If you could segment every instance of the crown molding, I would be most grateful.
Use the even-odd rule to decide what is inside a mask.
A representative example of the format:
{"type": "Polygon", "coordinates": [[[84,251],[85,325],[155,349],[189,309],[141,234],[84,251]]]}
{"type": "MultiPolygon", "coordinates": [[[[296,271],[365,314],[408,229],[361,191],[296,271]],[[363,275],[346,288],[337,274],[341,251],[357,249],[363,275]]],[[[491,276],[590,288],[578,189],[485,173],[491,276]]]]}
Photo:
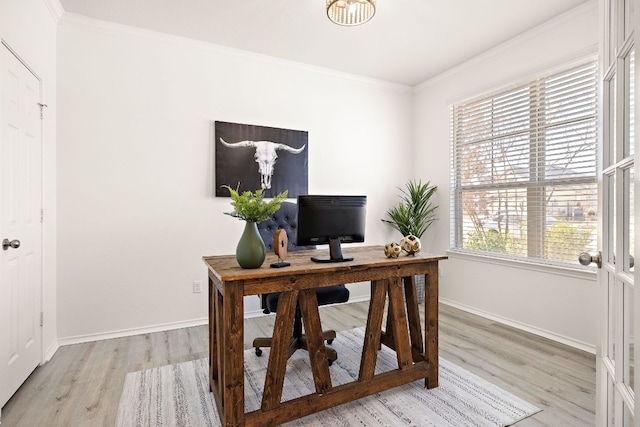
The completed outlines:
{"type": "Polygon", "coordinates": [[[65,11],[62,5],[59,0],[43,0],[45,4],[53,18],[56,23],[59,23],[65,13],[65,11]]]}
{"type": "Polygon", "coordinates": [[[511,39],[472,58],[437,75],[414,87],[415,94],[432,86],[437,85],[443,81],[457,74],[475,66],[482,62],[499,55],[523,42],[539,36],[547,32],[552,28],[556,27],[581,16],[591,13],[595,10],[598,12],[598,5],[596,0],[590,0],[533,28],[511,39]]]}
{"type": "Polygon", "coordinates": [[[192,48],[198,48],[224,55],[228,55],[273,64],[328,76],[380,89],[409,94],[413,94],[413,88],[410,86],[343,72],[330,69],[243,50],[198,40],[111,22],[97,19],[74,13],[65,12],[59,23],[63,26],[119,37],[142,38],[192,48]]]}

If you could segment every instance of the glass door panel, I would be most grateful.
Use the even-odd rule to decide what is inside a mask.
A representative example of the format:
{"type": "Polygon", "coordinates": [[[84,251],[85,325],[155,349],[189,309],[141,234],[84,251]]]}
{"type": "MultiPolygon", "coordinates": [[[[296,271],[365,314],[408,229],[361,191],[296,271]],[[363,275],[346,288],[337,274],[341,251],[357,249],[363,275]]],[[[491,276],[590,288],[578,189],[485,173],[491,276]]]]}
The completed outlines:
{"type": "Polygon", "coordinates": [[[626,123],[627,123],[627,136],[624,146],[624,157],[633,156],[635,149],[635,119],[634,121],[635,113],[635,51],[632,50],[629,55],[626,62],[626,66],[628,78],[627,90],[625,95],[628,112],[626,123]]]}
{"type": "Polygon", "coordinates": [[[624,186],[630,190],[624,193],[624,210],[623,214],[625,227],[626,229],[623,235],[624,242],[623,251],[624,262],[623,267],[624,271],[628,273],[633,273],[634,269],[635,261],[633,256],[634,252],[634,187],[633,183],[634,175],[634,170],[628,167],[623,173],[624,186]]]}
{"type": "Polygon", "coordinates": [[[608,302],[607,319],[608,343],[606,356],[609,360],[609,362],[615,371],[616,353],[616,326],[615,319],[617,298],[615,293],[616,289],[615,282],[615,277],[613,274],[607,273],[608,302]]]}
{"type": "Polygon", "coordinates": [[[623,418],[623,426],[628,427],[634,426],[633,425],[633,414],[627,405],[625,405],[623,409],[624,409],[623,418]]]}
{"type": "Polygon", "coordinates": [[[604,261],[615,265],[616,230],[615,187],[615,175],[605,175],[603,187],[608,191],[608,196],[605,200],[606,211],[603,225],[606,231],[605,235],[606,239],[605,245],[603,249],[603,253],[604,261]]]}
{"type": "Polygon", "coordinates": [[[607,382],[607,427],[616,427],[616,411],[618,398],[615,392],[615,385],[610,376],[607,382]]]}
{"type": "Polygon", "coordinates": [[[629,285],[623,287],[624,291],[623,299],[624,303],[623,338],[624,349],[623,370],[623,382],[630,388],[630,392],[633,392],[634,388],[634,320],[634,289],[629,285]]]}
{"type": "MultiPolygon", "coordinates": [[[[605,138],[610,141],[615,141],[616,133],[615,105],[617,100],[616,93],[616,77],[614,74],[609,81],[605,83],[605,96],[608,101],[607,110],[608,114],[606,113],[605,117],[606,119],[604,133],[605,138]]],[[[604,146],[603,151],[604,156],[603,163],[605,169],[615,163],[616,155],[616,144],[612,143],[604,146]]]]}
{"type": "Polygon", "coordinates": [[[631,21],[631,14],[632,0],[622,0],[624,10],[623,19],[623,29],[622,39],[627,39],[631,34],[633,27],[631,21]]]}
{"type": "Polygon", "coordinates": [[[618,27],[616,20],[617,20],[616,8],[615,1],[611,0],[605,0],[607,4],[607,9],[606,13],[607,17],[604,19],[608,20],[607,25],[609,32],[608,36],[606,40],[605,51],[605,56],[603,56],[604,64],[605,68],[612,64],[615,60],[616,45],[617,39],[615,32],[618,27]]]}

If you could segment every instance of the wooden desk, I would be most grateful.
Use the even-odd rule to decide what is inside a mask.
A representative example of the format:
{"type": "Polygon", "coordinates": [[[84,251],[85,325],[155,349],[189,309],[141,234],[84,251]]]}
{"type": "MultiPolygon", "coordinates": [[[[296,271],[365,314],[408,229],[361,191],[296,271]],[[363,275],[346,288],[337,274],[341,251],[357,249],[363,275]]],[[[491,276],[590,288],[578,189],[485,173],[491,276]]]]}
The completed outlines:
{"type": "Polygon", "coordinates": [[[427,388],[438,387],[438,261],[447,257],[422,253],[391,259],[385,258],[383,246],[344,248],[345,255],[355,257],[351,262],[326,264],[311,262],[310,256],[320,251],[300,251],[289,254],[290,267],[278,269],[270,268],[268,260],[261,269],[241,269],[233,256],[203,257],[209,273],[210,386],[213,393],[223,426],[270,426],[280,424],[344,403],[423,378],[427,388]],[[371,296],[358,381],[332,387],[314,288],[371,280],[371,296]],[[275,323],[271,350],[269,356],[261,409],[245,414],[244,383],[244,296],[281,291],[275,323]],[[301,308],[316,391],[312,394],[281,403],[282,390],[295,311],[297,302],[301,308]],[[397,352],[398,369],[375,375],[377,353],[382,343],[397,352]],[[414,275],[425,275],[425,328],[421,328],[414,275]],[[384,310],[388,295],[387,326],[382,330],[384,310]]]}

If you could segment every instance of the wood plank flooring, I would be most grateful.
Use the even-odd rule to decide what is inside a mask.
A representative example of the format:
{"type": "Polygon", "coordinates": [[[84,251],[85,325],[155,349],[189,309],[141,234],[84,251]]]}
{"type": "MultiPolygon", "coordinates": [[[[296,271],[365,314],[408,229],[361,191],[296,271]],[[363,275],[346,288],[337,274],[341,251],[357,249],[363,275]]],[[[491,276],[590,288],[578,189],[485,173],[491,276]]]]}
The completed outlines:
{"type": "MultiPolygon", "coordinates": [[[[50,426],[113,426],[125,375],[130,372],[207,357],[208,339],[206,326],[194,327],[61,347],[50,362],[38,368],[12,398],[2,409],[2,426],[50,426]]],[[[595,425],[595,356],[444,305],[440,305],[440,355],[499,386],[542,408],[542,412],[515,424],[519,427],[542,426],[582,427],[595,425]]],[[[365,325],[368,302],[360,302],[320,308],[324,329],[343,330],[365,325]]],[[[255,336],[270,336],[274,315],[245,320],[245,348],[251,348],[251,342],[255,336]]]]}

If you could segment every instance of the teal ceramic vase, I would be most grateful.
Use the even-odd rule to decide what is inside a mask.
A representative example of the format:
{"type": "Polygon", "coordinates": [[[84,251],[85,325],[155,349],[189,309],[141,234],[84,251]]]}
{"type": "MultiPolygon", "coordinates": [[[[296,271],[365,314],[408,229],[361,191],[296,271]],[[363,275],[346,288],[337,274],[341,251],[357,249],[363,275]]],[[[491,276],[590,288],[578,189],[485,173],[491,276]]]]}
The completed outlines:
{"type": "Polygon", "coordinates": [[[265,245],[258,231],[257,223],[247,221],[242,235],[236,249],[236,258],[238,263],[242,268],[249,269],[261,267],[266,257],[266,250],[265,245]]]}

